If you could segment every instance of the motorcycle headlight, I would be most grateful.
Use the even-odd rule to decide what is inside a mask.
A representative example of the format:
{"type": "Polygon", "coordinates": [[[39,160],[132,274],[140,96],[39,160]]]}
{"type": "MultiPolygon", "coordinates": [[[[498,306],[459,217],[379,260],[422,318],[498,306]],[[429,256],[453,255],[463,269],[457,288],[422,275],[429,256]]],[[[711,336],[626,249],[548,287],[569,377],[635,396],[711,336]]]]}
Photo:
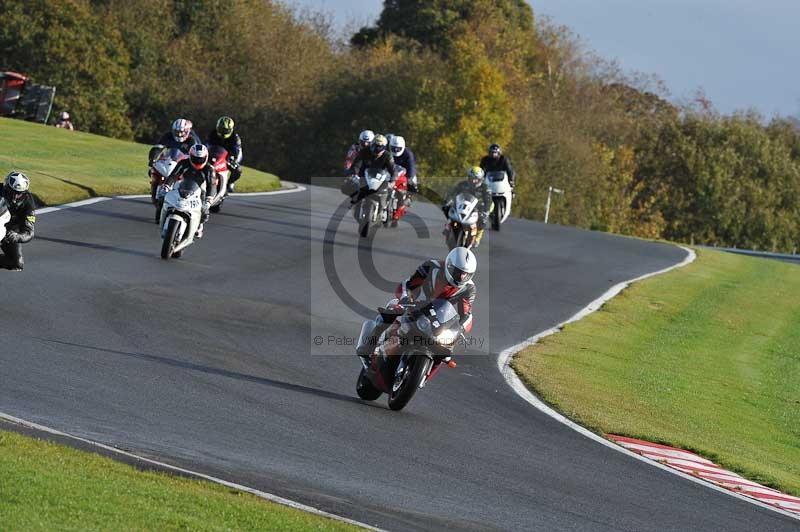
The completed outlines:
{"type": "Polygon", "coordinates": [[[429,319],[425,316],[421,316],[421,317],[417,319],[416,324],[417,328],[423,333],[430,334],[432,329],[432,325],[429,319]]]}
{"type": "Polygon", "coordinates": [[[435,337],[436,341],[439,345],[443,345],[448,346],[454,344],[458,337],[458,332],[454,330],[445,330],[435,337]]]}

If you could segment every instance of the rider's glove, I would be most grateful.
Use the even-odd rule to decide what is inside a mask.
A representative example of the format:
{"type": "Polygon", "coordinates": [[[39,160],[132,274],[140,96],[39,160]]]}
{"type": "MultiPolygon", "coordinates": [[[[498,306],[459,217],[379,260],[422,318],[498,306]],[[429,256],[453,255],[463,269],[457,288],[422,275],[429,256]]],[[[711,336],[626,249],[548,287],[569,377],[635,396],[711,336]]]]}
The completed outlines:
{"type": "Polygon", "coordinates": [[[21,240],[21,236],[17,233],[13,231],[8,231],[6,235],[3,240],[4,244],[5,243],[11,244],[19,242],[21,240]]]}

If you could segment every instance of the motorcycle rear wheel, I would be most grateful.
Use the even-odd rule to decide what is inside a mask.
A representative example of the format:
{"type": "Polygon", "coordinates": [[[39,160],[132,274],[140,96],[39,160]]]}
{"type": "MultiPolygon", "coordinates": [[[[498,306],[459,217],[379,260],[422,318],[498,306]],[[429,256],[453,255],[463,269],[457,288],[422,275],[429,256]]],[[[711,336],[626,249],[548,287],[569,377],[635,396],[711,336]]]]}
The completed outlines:
{"type": "Polygon", "coordinates": [[[357,381],[356,392],[361,399],[369,401],[373,401],[379,398],[383,393],[375,387],[373,385],[366,376],[366,370],[362,368],[357,381]]]}
{"type": "Polygon", "coordinates": [[[388,405],[391,410],[398,411],[404,408],[412,398],[428,373],[430,359],[421,355],[417,355],[412,358],[402,377],[402,381],[398,389],[390,394],[388,405]]]}
{"type": "Polygon", "coordinates": [[[166,233],[162,243],[161,256],[162,259],[167,260],[173,256],[174,252],[176,236],[177,238],[178,222],[174,219],[169,220],[166,233]]]}

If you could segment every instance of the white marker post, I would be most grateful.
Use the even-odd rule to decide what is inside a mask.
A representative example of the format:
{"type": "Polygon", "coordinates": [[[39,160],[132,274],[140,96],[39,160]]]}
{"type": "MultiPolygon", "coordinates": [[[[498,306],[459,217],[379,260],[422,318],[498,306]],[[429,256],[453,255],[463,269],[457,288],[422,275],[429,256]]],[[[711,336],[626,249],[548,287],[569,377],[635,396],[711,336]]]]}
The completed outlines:
{"type": "Polygon", "coordinates": [[[550,186],[549,188],[547,200],[546,205],[546,210],[545,214],[544,223],[547,224],[549,219],[549,215],[551,203],[551,198],[553,191],[557,194],[563,195],[564,191],[560,189],[550,186]]]}

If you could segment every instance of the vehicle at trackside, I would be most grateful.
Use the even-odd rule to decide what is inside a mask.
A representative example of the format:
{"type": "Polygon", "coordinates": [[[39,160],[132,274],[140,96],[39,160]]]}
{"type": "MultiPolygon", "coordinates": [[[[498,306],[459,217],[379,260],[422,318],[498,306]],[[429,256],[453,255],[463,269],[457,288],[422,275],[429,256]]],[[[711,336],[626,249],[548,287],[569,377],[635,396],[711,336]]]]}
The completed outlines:
{"type": "Polygon", "coordinates": [[[360,237],[365,238],[373,236],[377,228],[388,221],[388,203],[390,192],[394,185],[391,181],[389,172],[385,170],[365,169],[363,176],[359,177],[359,183],[358,200],[353,209],[354,217],[358,224],[360,237]]]}
{"type": "Polygon", "coordinates": [[[208,147],[209,155],[209,163],[212,167],[214,171],[214,180],[216,187],[217,193],[214,197],[209,198],[210,210],[213,214],[220,212],[223,203],[228,193],[228,186],[231,175],[231,170],[228,159],[229,152],[223,147],[214,145],[208,147]]]}
{"type": "Polygon", "coordinates": [[[161,217],[161,213],[164,197],[171,188],[166,185],[167,180],[179,162],[188,157],[187,154],[178,148],[163,148],[156,157],[150,168],[151,202],[156,206],[155,219],[155,223],[160,223],[161,217]]]}
{"type": "Polygon", "coordinates": [[[470,249],[475,245],[478,232],[479,211],[478,206],[479,200],[473,195],[466,192],[458,193],[448,210],[448,221],[444,231],[445,239],[448,249],[452,250],[457,247],[463,247],[470,249]]]}
{"type": "MultiPolygon", "coordinates": [[[[395,411],[403,409],[418,391],[424,387],[443,365],[457,367],[452,358],[455,345],[462,336],[459,313],[447,299],[434,299],[430,301],[402,304],[393,300],[387,307],[378,309],[383,322],[392,324],[377,340],[375,348],[369,357],[362,358],[362,367],[357,380],[356,391],[361,399],[372,401],[384,394],[388,394],[388,407],[395,411]]],[[[358,345],[369,341],[368,337],[374,328],[374,321],[365,321],[362,327],[358,345]]]]}
{"type": "Polygon", "coordinates": [[[501,224],[505,222],[510,215],[513,196],[513,190],[509,181],[508,174],[504,171],[495,171],[486,173],[486,182],[492,197],[493,207],[491,214],[491,226],[493,230],[499,231],[501,224]]]}
{"type": "Polygon", "coordinates": [[[179,258],[184,250],[193,243],[202,222],[203,198],[203,192],[201,187],[195,180],[185,179],[176,183],[164,196],[161,217],[161,232],[162,242],[161,255],[162,259],[179,258]]]}

